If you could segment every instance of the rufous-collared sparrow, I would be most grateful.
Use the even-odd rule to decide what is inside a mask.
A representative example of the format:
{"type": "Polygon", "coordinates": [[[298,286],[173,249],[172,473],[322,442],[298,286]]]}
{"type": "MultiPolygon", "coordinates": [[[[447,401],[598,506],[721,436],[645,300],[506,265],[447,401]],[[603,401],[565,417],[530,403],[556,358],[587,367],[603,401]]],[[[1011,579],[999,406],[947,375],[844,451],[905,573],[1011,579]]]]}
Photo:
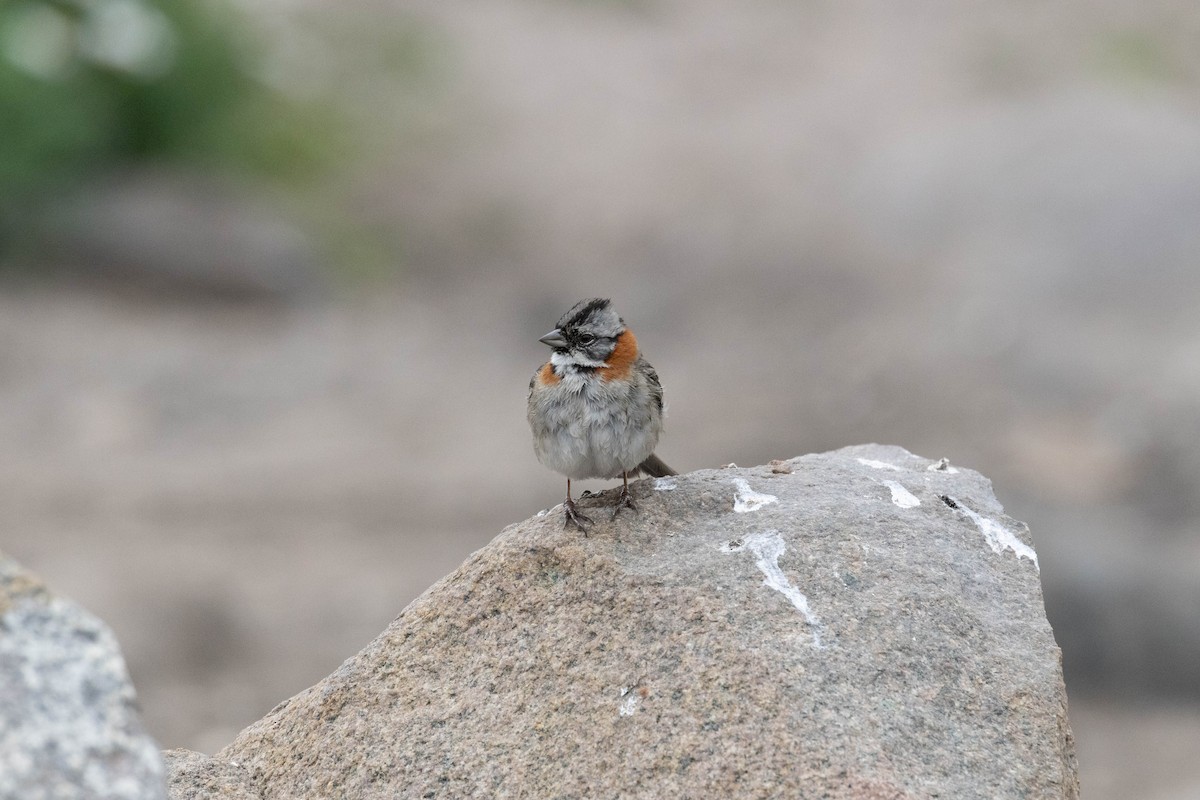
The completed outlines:
{"type": "Polygon", "coordinates": [[[556,328],[538,340],[554,349],[549,361],[537,370],[530,382],[527,416],[533,435],[535,455],[543,465],[566,476],[565,526],[574,525],[585,533],[592,520],[577,509],[571,495],[571,480],[622,477],[623,486],[612,516],[624,508],[636,509],[629,491],[628,478],[641,472],[657,477],[677,474],[653,453],[663,427],[663,392],[655,369],[641,356],[636,338],[604,298],[579,301],[559,319],[556,328]]]}

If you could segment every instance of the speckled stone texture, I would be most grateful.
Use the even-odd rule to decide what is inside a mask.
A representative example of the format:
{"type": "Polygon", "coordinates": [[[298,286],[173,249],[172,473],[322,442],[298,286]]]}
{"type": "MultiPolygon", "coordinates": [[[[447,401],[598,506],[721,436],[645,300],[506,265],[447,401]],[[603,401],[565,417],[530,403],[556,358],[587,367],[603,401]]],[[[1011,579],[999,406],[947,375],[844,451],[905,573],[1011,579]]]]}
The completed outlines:
{"type": "Polygon", "coordinates": [[[158,800],[166,797],[163,761],[156,745],[144,730],[137,711],[134,691],[114,636],[104,624],[74,604],[55,596],[36,578],[0,552],[0,800],[158,800]]]}
{"type": "MultiPolygon", "coordinates": [[[[322,682],[280,705],[212,759],[177,754],[171,761],[173,798],[241,797],[231,789],[196,793],[193,777],[218,772],[249,783],[263,800],[291,798],[632,797],[737,798],[1078,798],[1079,790],[1058,649],[1044,614],[1036,559],[1026,526],[1004,516],[986,478],[891,447],[863,446],[747,469],[708,470],[634,485],[640,512],[610,521],[599,507],[590,538],[563,529],[560,507],[511,527],[407,607],[383,634],[322,682]]],[[[600,505],[616,498],[611,491],[584,503],[600,505]]]]}
{"type": "Polygon", "coordinates": [[[215,759],[184,749],[164,751],[169,777],[168,787],[172,800],[204,800],[208,798],[220,798],[224,800],[260,800],[260,796],[251,784],[248,776],[237,764],[215,759]]]}

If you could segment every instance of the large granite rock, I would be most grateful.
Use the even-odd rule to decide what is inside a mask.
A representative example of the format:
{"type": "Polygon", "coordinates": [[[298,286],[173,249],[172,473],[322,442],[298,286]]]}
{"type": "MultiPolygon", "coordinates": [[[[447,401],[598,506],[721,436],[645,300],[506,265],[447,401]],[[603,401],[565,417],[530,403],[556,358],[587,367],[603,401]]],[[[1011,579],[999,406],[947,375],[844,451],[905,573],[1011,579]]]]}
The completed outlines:
{"type": "Polygon", "coordinates": [[[38,579],[0,553],[0,800],[156,800],[166,797],[163,760],[157,747],[142,727],[132,686],[114,636],[103,623],[79,607],[50,593],[38,579]]]}
{"type": "Polygon", "coordinates": [[[241,798],[249,785],[265,800],[289,798],[631,797],[966,798],[1077,798],[1079,792],[1058,649],[1044,614],[1036,558],[1026,526],[1006,517],[983,476],[888,447],[865,446],[749,469],[708,470],[635,484],[641,513],[598,524],[588,538],[563,528],[558,507],[511,527],[412,603],[376,640],[319,684],[281,704],[212,759],[177,751],[168,758],[174,798],[241,798]]]}

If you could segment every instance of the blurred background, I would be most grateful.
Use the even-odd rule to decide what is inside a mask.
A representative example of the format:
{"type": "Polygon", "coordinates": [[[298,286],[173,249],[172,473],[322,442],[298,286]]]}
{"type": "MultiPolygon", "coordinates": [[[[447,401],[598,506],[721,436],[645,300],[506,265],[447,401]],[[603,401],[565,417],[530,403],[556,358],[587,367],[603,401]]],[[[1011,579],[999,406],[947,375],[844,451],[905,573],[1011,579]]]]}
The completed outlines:
{"type": "Polygon", "coordinates": [[[1200,797],[1200,64],[1200,16],[1187,0],[1058,3],[720,2],[713,0],[494,0],[488,4],[193,0],[8,0],[0,5],[0,461],[6,521],[0,547],[113,625],[124,648],[150,728],[162,745],[214,752],[282,699],[314,683],[367,643],[414,597],[508,525],[562,500],[562,479],[536,464],[523,414],[528,377],[546,354],[537,340],[577,298],[611,296],[662,376],[670,412],[660,454],[679,470],[756,463],[871,441],[983,471],[1010,515],[1029,522],[1039,548],[1048,613],[1062,647],[1085,795],[1091,799],[1200,797]]]}

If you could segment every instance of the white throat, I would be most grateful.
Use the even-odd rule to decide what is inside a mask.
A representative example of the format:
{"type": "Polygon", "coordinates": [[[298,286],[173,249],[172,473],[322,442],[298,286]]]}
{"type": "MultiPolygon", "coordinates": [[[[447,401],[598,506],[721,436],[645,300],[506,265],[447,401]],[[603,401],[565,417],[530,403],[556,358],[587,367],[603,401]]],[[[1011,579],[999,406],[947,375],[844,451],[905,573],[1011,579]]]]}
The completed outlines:
{"type": "Polygon", "coordinates": [[[599,360],[589,359],[585,357],[575,357],[568,353],[564,353],[559,351],[556,351],[551,354],[550,362],[555,369],[559,372],[581,368],[588,368],[592,369],[604,367],[606,362],[599,360]]]}

